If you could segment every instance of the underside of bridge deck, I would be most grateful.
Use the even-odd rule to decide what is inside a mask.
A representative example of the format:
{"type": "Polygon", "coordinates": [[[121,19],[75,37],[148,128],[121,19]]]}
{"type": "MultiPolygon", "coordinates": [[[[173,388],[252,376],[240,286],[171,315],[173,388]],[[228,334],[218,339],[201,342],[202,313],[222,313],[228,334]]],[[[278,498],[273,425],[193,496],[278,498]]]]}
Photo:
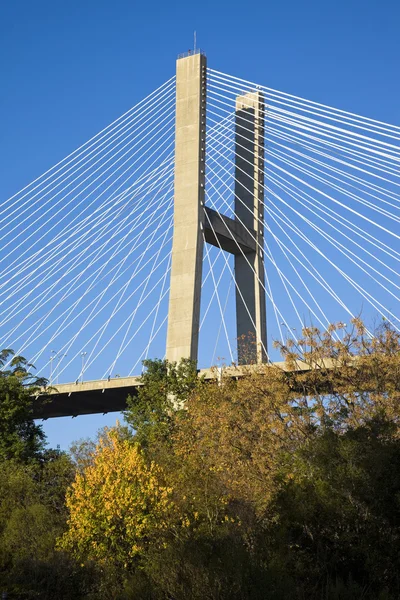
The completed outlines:
{"type": "Polygon", "coordinates": [[[34,419],[42,419],[69,416],[73,417],[82,415],[124,411],[128,395],[135,396],[140,385],[139,378],[135,377],[129,377],[119,379],[91,381],[80,383],[62,384],[55,386],[46,398],[45,402],[40,398],[34,399],[34,419]]]}
{"type": "MultiPolygon", "coordinates": [[[[61,384],[54,386],[46,397],[46,400],[43,404],[43,397],[34,399],[34,419],[44,419],[67,416],[73,417],[82,415],[124,411],[126,407],[127,396],[137,396],[138,388],[142,385],[140,377],[125,377],[123,378],[114,378],[110,380],[99,380],[61,384]]],[[[254,368],[263,369],[273,365],[285,371],[289,370],[285,361],[262,365],[226,366],[225,367],[199,370],[199,377],[203,377],[207,381],[217,381],[224,377],[239,379],[254,368]]],[[[299,362],[296,370],[309,371],[309,366],[299,362]]]]}

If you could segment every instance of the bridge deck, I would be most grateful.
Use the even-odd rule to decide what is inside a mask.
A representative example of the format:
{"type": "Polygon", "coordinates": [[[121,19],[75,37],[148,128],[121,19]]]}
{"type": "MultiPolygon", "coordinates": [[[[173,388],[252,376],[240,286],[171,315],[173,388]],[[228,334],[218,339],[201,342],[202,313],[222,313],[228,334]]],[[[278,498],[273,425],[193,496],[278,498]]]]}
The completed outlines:
{"type": "MultiPolygon", "coordinates": [[[[135,396],[139,387],[141,386],[140,377],[126,377],[62,384],[56,385],[49,395],[49,401],[40,407],[38,402],[34,402],[34,419],[44,419],[66,416],[73,416],[123,411],[126,407],[126,400],[128,395],[135,396]]],[[[241,378],[249,367],[224,367],[220,369],[216,368],[199,370],[199,376],[204,376],[206,380],[218,380],[222,375],[237,378],[241,378]]],[[[271,364],[284,370],[288,369],[285,362],[277,362],[271,364]]],[[[304,362],[298,365],[298,370],[308,370],[309,368],[304,362]]]]}

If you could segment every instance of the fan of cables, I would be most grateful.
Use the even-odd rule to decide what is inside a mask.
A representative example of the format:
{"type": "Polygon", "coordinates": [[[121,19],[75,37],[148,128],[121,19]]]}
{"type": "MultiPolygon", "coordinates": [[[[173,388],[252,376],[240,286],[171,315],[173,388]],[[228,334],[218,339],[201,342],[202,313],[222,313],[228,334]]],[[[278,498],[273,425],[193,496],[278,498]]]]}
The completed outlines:
{"type": "MultiPolygon", "coordinates": [[[[1,205],[0,216],[0,345],[26,357],[51,383],[139,374],[143,359],[165,356],[173,222],[175,81],[173,77],[78,149],[1,205]]],[[[257,90],[265,105],[262,142],[259,146],[263,213],[259,213],[257,226],[264,234],[255,240],[264,258],[262,285],[266,295],[268,340],[298,339],[302,327],[312,324],[321,327],[359,315],[367,321],[384,318],[399,330],[399,318],[400,204],[400,128],[293,96],[208,69],[207,84],[206,206],[240,221],[235,211],[238,170],[237,152],[247,138],[245,121],[237,128],[236,98],[257,90]]],[[[199,367],[237,360],[235,304],[238,292],[233,257],[220,248],[204,244],[199,360],[199,367]]],[[[277,359],[271,343],[265,351],[271,360],[277,359]]]]}
{"type": "MultiPolygon", "coordinates": [[[[0,230],[2,249],[0,259],[0,335],[2,347],[10,347],[36,365],[38,373],[57,381],[104,377],[135,372],[165,329],[166,325],[173,213],[174,130],[175,116],[175,78],[172,78],[85,144],[3,204],[0,214],[0,230]]],[[[163,354],[164,344],[161,340],[159,354],[163,354]]]]}
{"type": "MultiPolygon", "coordinates": [[[[237,97],[257,91],[265,104],[264,123],[265,138],[258,149],[262,159],[263,185],[262,201],[264,214],[258,217],[258,227],[263,229],[263,240],[257,242],[264,257],[264,279],[260,282],[266,294],[269,349],[269,358],[277,360],[271,342],[274,338],[284,343],[289,336],[297,340],[304,326],[312,325],[325,329],[329,324],[359,316],[369,325],[384,318],[399,330],[400,190],[400,127],[350,113],[287,94],[209,69],[207,80],[207,205],[235,219],[235,202],[242,202],[235,192],[239,168],[234,155],[248,137],[237,125],[235,109],[237,97]]],[[[235,282],[232,256],[213,248],[216,259],[213,268],[214,319],[219,314],[219,339],[215,346],[213,359],[236,360],[235,321],[235,282]]]]}

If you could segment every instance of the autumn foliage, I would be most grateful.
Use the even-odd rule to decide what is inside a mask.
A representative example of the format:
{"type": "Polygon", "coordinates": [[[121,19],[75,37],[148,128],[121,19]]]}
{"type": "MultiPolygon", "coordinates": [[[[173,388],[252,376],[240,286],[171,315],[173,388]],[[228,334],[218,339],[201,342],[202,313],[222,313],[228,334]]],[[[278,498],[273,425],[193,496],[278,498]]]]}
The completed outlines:
{"type": "Polygon", "coordinates": [[[93,463],[85,469],[83,473],[78,473],[67,494],[66,503],[69,512],[68,529],[59,546],[69,550],[83,560],[87,558],[105,564],[126,567],[132,563],[138,555],[144,552],[149,539],[165,526],[165,521],[171,501],[171,490],[162,484],[162,469],[153,462],[147,464],[138,445],[124,435],[122,429],[117,428],[104,431],[94,451],[93,463]]]}
{"type": "Polygon", "coordinates": [[[392,600],[400,596],[400,442],[399,432],[400,336],[384,321],[372,336],[361,321],[355,318],[350,328],[340,323],[323,332],[311,327],[304,329],[301,340],[278,344],[285,363],[279,366],[263,365],[235,369],[213,383],[199,380],[189,360],[177,366],[163,361],[148,362],[139,397],[130,399],[126,419],[128,427],[106,431],[92,453],[92,461],[78,473],[66,497],[69,514],[68,528],[60,544],[77,558],[100,565],[103,575],[113,567],[112,592],[101,590],[109,598],[195,599],[322,598],[334,600],[356,598],[392,600]]]}
{"type": "MultiPolygon", "coordinates": [[[[385,320],[371,333],[358,318],[348,326],[339,323],[321,331],[313,327],[304,328],[301,339],[278,344],[283,363],[227,368],[212,381],[199,378],[194,364],[186,360],[177,365],[160,360],[146,362],[139,395],[129,399],[124,424],[100,432],[97,439],[76,443],[70,455],[46,454],[30,442],[31,429],[21,426],[7,395],[3,403],[4,441],[4,468],[0,477],[0,560],[4,574],[0,579],[17,598],[72,598],[92,600],[302,600],[397,600],[400,596],[400,335],[385,320]],[[27,453],[35,460],[20,464],[6,457],[13,456],[23,461],[27,453]]],[[[15,373],[1,382],[5,390],[16,390],[15,373]]],[[[22,387],[17,391],[26,402],[22,387]]]]}

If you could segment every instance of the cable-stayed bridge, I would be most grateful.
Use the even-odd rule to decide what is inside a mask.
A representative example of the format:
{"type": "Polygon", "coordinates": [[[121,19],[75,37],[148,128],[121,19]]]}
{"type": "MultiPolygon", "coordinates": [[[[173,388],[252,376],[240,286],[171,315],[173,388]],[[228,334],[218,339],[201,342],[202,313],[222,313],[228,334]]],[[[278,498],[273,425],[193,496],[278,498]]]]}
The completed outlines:
{"type": "Polygon", "coordinates": [[[400,190],[400,127],[306,100],[207,68],[205,55],[199,51],[178,58],[176,75],[75,151],[1,205],[0,344],[26,357],[60,391],[45,415],[78,414],[121,409],[127,392],[135,389],[144,358],[167,357],[170,361],[191,356],[202,369],[218,364],[277,361],[272,339],[299,338],[302,326],[312,324],[324,329],[328,324],[361,315],[367,323],[383,317],[399,330],[400,190]]]}

